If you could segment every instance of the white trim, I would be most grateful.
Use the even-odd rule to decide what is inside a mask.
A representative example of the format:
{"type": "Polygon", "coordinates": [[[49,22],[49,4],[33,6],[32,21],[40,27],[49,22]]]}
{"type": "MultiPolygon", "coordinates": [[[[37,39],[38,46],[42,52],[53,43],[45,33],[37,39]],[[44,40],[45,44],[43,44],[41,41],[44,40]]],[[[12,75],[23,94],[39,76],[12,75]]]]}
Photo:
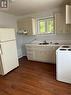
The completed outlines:
{"type": "Polygon", "coordinates": [[[55,34],[55,17],[53,16],[48,16],[50,17],[38,18],[37,19],[37,28],[36,26],[37,30],[37,33],[36,34],[55,34]],[[54,31],[51,33],[48,32],[47,29],[47,24],[46,19],[50,19],[48,18],[54,18],[54,31]],[[43,33],[40,32],[39,27],[39,20],[44,20],[45,22],[45,32],[43,33]],[[47,31],[47,32],[46,33],[46,31],[47,31]]]}
{"type": "Polygon", "coordinates": [[[45,17],[37,18],[37,20],[48,19],[49,18],[53,18],[55,16],[47,16],[49,17],[45,17]]]}

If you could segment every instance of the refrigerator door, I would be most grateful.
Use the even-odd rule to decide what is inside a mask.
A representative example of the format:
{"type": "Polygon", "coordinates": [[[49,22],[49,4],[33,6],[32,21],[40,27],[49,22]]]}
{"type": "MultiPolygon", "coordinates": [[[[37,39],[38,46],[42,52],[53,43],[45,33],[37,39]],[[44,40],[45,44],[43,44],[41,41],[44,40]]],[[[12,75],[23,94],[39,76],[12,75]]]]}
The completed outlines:
{"type": "Polygon", "coordinates": [[[1,43],[1,62],[3,70],[2,75],[4,75],[8,73],[8,72],[12,70],[18,66],[19,66],[18,60],[17,53],[16,41],[14,39],[13,41],[5,42],[6,43],[1,43]]]}
{"type": "Polygon", "coordinates": [[[15,29],[11,28],[0,28],[0,42],[3,42],[11,40],[16,39],[15,36],[15,29]]]}

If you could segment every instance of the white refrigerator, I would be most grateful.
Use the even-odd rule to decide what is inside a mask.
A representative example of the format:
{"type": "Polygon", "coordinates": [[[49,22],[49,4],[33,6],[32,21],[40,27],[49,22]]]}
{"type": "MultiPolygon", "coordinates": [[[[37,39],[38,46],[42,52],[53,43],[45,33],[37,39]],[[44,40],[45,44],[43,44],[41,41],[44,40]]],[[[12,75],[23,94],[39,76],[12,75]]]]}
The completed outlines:
{"type": "Polygon", "coordinates": [[[7,74],[9,72],[19,66],[18,58],[17,51],[16,43],[15,30],[11,28],[0,28],[0,74],[3,75],[7,74]]]}

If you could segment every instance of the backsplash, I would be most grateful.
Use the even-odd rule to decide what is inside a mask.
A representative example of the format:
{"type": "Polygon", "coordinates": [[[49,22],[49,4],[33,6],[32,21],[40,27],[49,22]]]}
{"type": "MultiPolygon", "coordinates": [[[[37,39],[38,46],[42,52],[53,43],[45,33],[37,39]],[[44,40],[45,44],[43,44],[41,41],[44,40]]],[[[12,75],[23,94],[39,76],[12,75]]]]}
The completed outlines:
{"type": "Polygon", "coordinates": [[[46,35],[40,35],[42,36],[39,35],[35,38],[39,41],[44,41],[45,40],[49,42],[57,42],[65,44],[71,44],[71,34],[50,34],[46,35]]]}
{"type": "Polygon", "coordinates": [[[41,35],[31,36],[21,35],[17,34],[17,42],[18,52],[18,56],[19,58],[23,56],[26,56],[26,51],[25,44],[28,43],[37,43],[41,42],[45,40],[48,42],[57,42],[61,44],[69,44],[70,46],[71,42],[71,34],[55,34],[41,35]]]}

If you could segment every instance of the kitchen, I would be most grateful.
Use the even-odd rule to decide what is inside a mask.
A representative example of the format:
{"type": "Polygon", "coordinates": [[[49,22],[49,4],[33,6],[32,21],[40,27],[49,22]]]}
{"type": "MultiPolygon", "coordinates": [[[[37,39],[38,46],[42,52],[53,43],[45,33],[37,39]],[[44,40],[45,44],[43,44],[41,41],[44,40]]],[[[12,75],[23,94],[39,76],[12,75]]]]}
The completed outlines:
{"type": "MultiPolygon", "coordinates": [[[[66,11],[65,11],[65,6],[62,6],[62,7],[55,7],[55,5],[54,5],[54,8],[52,8],[47,11],[46,9],[44,11],[41,11],[36,13],[32,13],[30,12],[30,14],[27,15],[27,12],[26,15],[23,16],[20,15],[20,16],[16,16],[16,15],[19,15],[17,13],[15,13],[16,15],[15,16],[7,13],[6,12],[9,12],[4,10],[3,11],[1,10],[1,12],[0,12],[0,28],[15,28],[16,30],[15,30],[16,32],[17,51],[18,51],[18,57],[20,60],[24,60],[22,61],[24,65],[26,61],[27,62],[26,59],[21,59],[23,56],[27,56],[27,51],[26,51],[26,48],[25,45],[29,45],[30,43],[31,47],[32,47],[32,45],[35,45],[33,46],[34,47],[34,51],[35,49],[38,49],[36,50],[37,52],[35,52],[36,53],[36,58],[34,54],[34,59],[37,59],[35,61],[38,61],[38,65],[37,62],[36,63],[38,66],[40,61],[42,61],[44,64],[47,63],[48,60],[46,60],[47,56],[45,56],[45,53],[46,53],[46,55],[47,55],[47,52],[46,51],[50,49],[50,50],[54,50],[55,51],[54,49],[55,49],[54,47],[56,47],[57,46],[57,48],[56,49],[61,46],[60,46],[65,45],[67,46],[67,45],[71,45],[71,33],[70,32],[71,31],[71,25],[70,24],[66,24],[65,20],[67,19],[65,18],[65,13],[66,11]],[[21,23],[21,20],[23,22],[24,19],[25,17],[25,19],[29,17],[31,18],[31,17],[34,18],[38,20],[42,18],[43,19],[43,18],[47,18],[47,17],[54,17],[55,16],[55,33],[49,33],[49,34],[38,34],[36,33],[37,35],[32,35],[32,34],[29,35],[27,33],[29,30],[26,29],[25,30],[23,26],[25,24],[19,26],[20,23],[21,23]],[[42,44],[42,45],[39,45],[40,43],[44,43],[45,42],[45,43],[49,43],[49,44],[47,44],[47,46],[42,44]],[[45,50],[45,52],[41,52],[42,49],[44,51],[45,50]],[[49,46],[49,49],[46,48],[49,46]],[[41,53],[38,53],[38,52],[41,52],[41,53]],[[56,42],[57,44],[55,44],[56,42]],[[41,55],[41,57],[39,57],[41,55]],[[38,47],[38,48],[35,48],[38,47]],[[20,26],[22,26],[20,27],[20,26]],[[23,31],[25,31],[23,32],[23,31]],[[45,61],[47,61],[45,62],[45,61]],[[5,11],[5,12],[4,11],[5,11]],[[36,18],[35,17],[36,17],[36,18]],[[42,48],[41,47],[42,47],[42,48]],[[38,51],[37,50],[38,50],[38,51]]],[[[56,60],[53,59],[51,60],[51,58],[49,57],[49,60],[50,62],[48,62],[48,63],[55,63],[56,60]],[[51,61],[53,61],[51,62],[51,61]]],[[[30,66],[34,66],[35,65],[35,67],[33,67],[35,69],[36,66],[34,62],[32,65],[30,64],[30,66]],[[33,65],[34,64],[34,65],[33,65]]],[[[39,70],[37,70],[39,73],[42,70],[39,68],[39,70]]],[[[23,71],[25,68],[24,68],[26,65],[25,66],[23,65],[23,71]]],[[[41,66],[44,67],[44,65],[41,64],[40,68],[41,66]]],[[[29,61],[31,64],[33,61],[29,61]]],[[[46,94],[44,94],[44,92],[43,92],[43,95],[46,95],[46,94]]],[[[16,70],[18,69],[18,72],[19,72],[19,69],[18,68],[16,70]]],[[[37,94],[38,91],[36,93],[36,95],[39,95],[37,94]]],[[[50,53],[50,51],[49,52],[48,57],[50,53]]],[[[45,65],[45,66],[48,66],[49,64],[48,65],[45,65]]],[[[68,2],[65,3],[68,4],[68,2]]],[[[53,53],[56,54],[56,52],[53,53]]],[[[71,86],[69,87],[69,90],[71,86]]],[[[31,94],[31,95],[34,95],[34,94],[31,94]]],[[[62,2],[60,2],[61,4],[62,2]]],[[[10,13],[11,11],[9,11],[10,13]]],[[[52,58],[54,57],[52,56],[52,58]]],[[[55,66],[55,64],[53,66],[55,66]]],[[[20,68],[22,68],[22,66],[20,68]]],[[[22,73],[21,71],[20,73],[22,73]]],[[[18,79],[20,78],[18,77],[18,79]]],[[[60,84],[61,86],[62,84],[60,84]]],[[[63,84],[64,86],[65,84],[63,84]]],[[[40,93],[41,91],[39,91],[40,93]]],[[[14,95],[16,95],[15,93],[14,95]]],[[[13,2],[14,3],[15,1],[13,2]]],[[[22,14],[22,13],[19,13],[22,14]]],[[[10,75],[10,76],[13,77],[10,75]]],[[[50,94],[53,95],[53,94],[50,94]]],[[[59,4],[59,2],[58,3],[59,4]]],[[[51,54],[52,55],[52,53],[51,54]]],[[[52,65],[50,64],[50,65],[52,65]]],[[[30,67],[30,68],[32,68],[30,67]]],[[[26,71],[26,72],[28,72],[26,71]]],[[[62,83],[60,82],[60,83],[62,83]]],[[[35,84],[33,83],[33,84],[35,84]]],[[[66,86],[66,87],[68,87],[66,86]]],[[[63,92],[63,93],[65,93],[63,92]]],[[[59,95],[61,95],[59,94],[59,95]]],[[[61,0],[60,0],[61,1],[61,0]]],[[[27,1],[26,2],[27,2],[27,1]]],[[[24,2],[25,3],[25,2],[24,2]]],[[[63,3],[64,4],[64,3],[63,3]]],[[[52,6],[52,5],[51,5],[52,6]]],[[[20,11],[19,11],[20,12],[20,11]]],[[[68,20],[67,20],[68,21],[68,20]]],[[[69,20],[70,21],[70,20],[69,20]]],[[[35,26],[35,25],[34,25],[35,26]]],[[[55,56],[54,56],[55,57],[55,56]]],[[[27,65],[28,66],[28,65],[27,65]]],[[[52,67],[52,66],[51,66],[52,67]]],[[[37,68],[38,68],[38,67],[37,68]]],[[[17,71],[16,72],[17,72],[17,71]]],[[[8,76],[8,75],[7,75],[8,76]]],[[[51,80],[51,79],[50,79],[51,80]]],[[[52,91],[51,91],[52,92],[52,91]]],[[[25,93],[25,92],[24,92],[25,93]]],[[[70,92],[71,93],[71,92],[70,92]]],[[[12,95],[13,95],[13,94],[12,95]]],[[[68,95],[69,95],[69,94],[68,95]]]]}

